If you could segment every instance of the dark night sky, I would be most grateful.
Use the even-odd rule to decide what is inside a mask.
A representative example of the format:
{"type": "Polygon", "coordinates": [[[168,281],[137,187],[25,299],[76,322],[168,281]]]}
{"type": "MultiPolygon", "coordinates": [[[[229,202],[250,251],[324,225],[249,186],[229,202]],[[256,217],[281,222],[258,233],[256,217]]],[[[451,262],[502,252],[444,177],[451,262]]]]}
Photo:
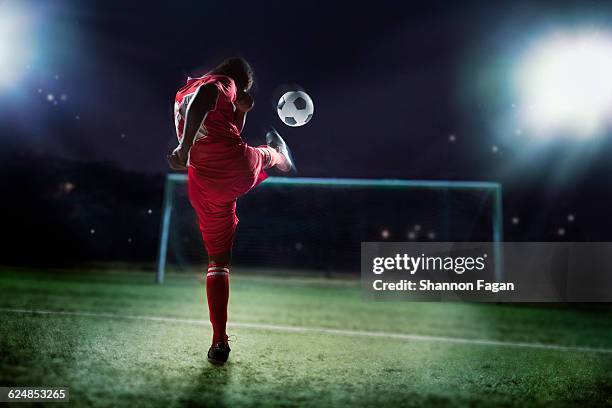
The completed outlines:
{"type": "MultiPolygon", "coordinates": [[[[252,61],[257,77],[255,93],[258,108],[251,113],[243,138],[254,143],[261,140],[266,125],[277,126],[290,142],[304,175],[427,178],[489,178],[495,175],[500,155],[491,156],[491,146],[497,143],[488,132],[486,110],[479,106],[488,102],[461,95],[462,89],[476,88],[481,65],[498,54],[503,30],[527,31],[535,22],[545,22],[551,14],[563,12],[519,2],[491,5],[486,2],[459,5],[455,2],[410,6],[381,1],[375,7],[338,2],[310,2],[300,7],[287,8],[284,2],[266,2],[265,8],[254,2],[195,2],[183,8],[169,3],[132,2],[30,2],[29,8],[43,10],[39,19],[39,54],[43,54],[20,86],[20,106],[11,108],[34,111],[35,118],[25,127],[22,117],[1,117],[5,143],[19,143],[19,149],[32,149],[85,160],[112,160],[131,170],[160,172],[165,170],[164,154],[174,144],[170,115],[174,93],[188,74],[201,72],[226,56],[241,55],[252,61]],[[305,128],[291,129],[282,125],[272,108],[275,89],[294,82],[306,89],[315,100],[316,116],[305,128]],[[69,100],[56,106],[46,103],[46,93],[66,93],[69,100]],[[457,134],[457,144],[448,144],[448,134],[457,134]],[[492,52],[483,58],[470,56],[492,52]]],[[[586,7],[565,5],[563,13],[570,16],[586,7]]],[[[510,49],[512,33],[505,40],[510,49]]]]}
{"type": "Polygon", "coordinates": [[[153,174],[166,172],[165,154],[175,146],[171,112],[174,94],[187,75],[201,73],[226,56],[241,55],[251,62],[256,72],[255,107],[248,119],[243,138],[254,145],[262,141],[266,126],[276,126],[292,146],[301,176],[489,180],[502,181],[506,189],[508,217],[533,203],[534,198],[551,207],[564,206],[560,214],[601,211],[612,202],[612,196],[604,187],[609,174],[608,158],[612,150],[607,134],[563,183],[549,183],[568,154],[582,148],[565,140],[543,152],[534,166],[514,166],[526,149],[521,141],[498,140],[493,128],[495,110],[508,108],[512,100],[492,100],[482,97],[507,87],[507,78],[494,76],[481,88],[489,66],[497,64],[529,33],[556,20],[573,22],[588,17],[587,22],[607,28],[612,10],[586,2],[541,3],[527,2],[428,2],[421,5],[387,1],[371,3],[318,1],[306,2],[212,2],[93,2],[67,0],[50,2],[27,1],[23,4],[37,15],[35,31],[37,50],[18,87],[0,96],[0,138],[4,152],[25,154],[41,158],[56,157],[116,163],[122,169],[153,174]],[[315,116],[307,126],[295,129],[284,126],[275,114],[273,96],[281,86],[297,83],[311,95],[315,104],[315,116]],[[52,92],[56,105],[45,98],[52,92]]]}
{"type": "Polygon", "coordinates": [[[274,125],[290,140],[304,174],[321,176],[344,175],[407,177],[436,177],[441,170],[434,166],[420,164],[423,158],[439,158],[449,133],[455,132],[457,109],[452,99],[454,72],[450,67],[456,65],[461,37],[465,37],[465,12],[444,8],[398,10],[390,5],[375,9],[344,4],[312,3],[303,8],[288,10],[281,4],[267,3],[265,10],[253,3],[190,5],[189,10],[169,4],[153,6],[130,2],[129,6],[104,3],[83,5],[76,2],[49,7],[44,23],[52,33],[63,29],[62,37],[50,42],[49,60],[21,91],[32,94],[42,87],[36,114],[43,116],[36,136],[19,121],[15,123],[19,144],[35,142],[27,147],[76,158],[112,160],[129,169],[159,172],[165,170],[164,154],[173,144],[173,132],[170,114],[174,93],[188,74],[210,67],[225,56],[240,55],[249,59],[257,72],[256,94],[257,108],[250,116],[243,136],[254,143],[261,139],[265,126],[274,125]],[[289,129],[282,125],[271,108],[274,91],[287,83],[297,83],[312,95],[316,108],[316,118],[304,129],[289,129]],[[44,96],[55,89],[67,93],[69,101],[56,107],[45,104],[44,96]]]}

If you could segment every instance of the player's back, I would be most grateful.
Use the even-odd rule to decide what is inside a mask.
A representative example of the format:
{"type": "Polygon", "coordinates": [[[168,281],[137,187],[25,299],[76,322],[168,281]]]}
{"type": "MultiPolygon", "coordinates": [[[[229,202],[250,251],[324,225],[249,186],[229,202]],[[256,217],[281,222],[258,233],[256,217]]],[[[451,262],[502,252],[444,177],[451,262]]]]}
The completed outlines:
{"type": "Polygon", "coordinates": [[[188,78],[187,84],[178,91],[175,98],[174,112],[175,124],[178,140],[182,140],[185,124],[186,113],[190,102],[200,87],[209,84],[215,86],[218,91],[218,97],[214,108],[208,112],[206,118],[198,130],[194,143],[213,143],[217,142],[228,143],[226,142],[241,143],[240,131],[235,120],[235,109],[234,104],[236,97],[236,87],[234,81],[230,78],[223,75],[208,74],[198,78],[188,78]]]}
{"type": "Polygon", "coordinates": [[[236,191],[242,192],[248,190],[255,182],[257,175],[253,175],[252,169],[253,163],[246,154],[248,147],[240,137],[240,131],[235,119],[236,86],[231,78],[221,75],[206,75],[200,78],[189,79],[187,84],[177,92],[175,104],[175,121],[178,139],[182,140],[185,124],[185,118],[189,103],[200,87],[209,84],[214,85],[219,92],[215,106],[207,115],[197,134],[189,154],[189,166],[199,173],[201,181],[205,183],[208,190],[219,190],[217,194],[226,193],[233,197],[237,195],[236,191]],[[233,186],[228,191],[227,186],[233,186]]]}

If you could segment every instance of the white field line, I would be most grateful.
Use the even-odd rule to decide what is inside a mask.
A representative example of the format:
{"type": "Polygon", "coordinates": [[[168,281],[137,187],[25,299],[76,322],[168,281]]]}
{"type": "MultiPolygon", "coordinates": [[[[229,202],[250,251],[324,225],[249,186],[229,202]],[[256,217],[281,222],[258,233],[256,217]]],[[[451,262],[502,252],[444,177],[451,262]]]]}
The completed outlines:
{"type": "MultiPolygon", "coordinates": [[[[458,344],[503,347],[526,348],[564,351],[571,352],[605,353],[612,354],[612,349],[576,346],[567,346],[541,343],[519,342],[453,337],[420,335],[386,332],[349,330],[325,328],[293,326],[253,323],[229,322],[228,326],[236,328],[245,328],[261,330],[301,333],[314,333],[358,337],[383,338],[412,341],[433,342],[442,342],[458,344]]],[[[0,312],[8,313],[69,316],[103,318],[179,323],[195,325],[209,325],[209,321],[203,320],[143,315],[127,315],[108,313],[101,313],[81,311],[63,311],[18,309],[0,308],[0,312]]]]}

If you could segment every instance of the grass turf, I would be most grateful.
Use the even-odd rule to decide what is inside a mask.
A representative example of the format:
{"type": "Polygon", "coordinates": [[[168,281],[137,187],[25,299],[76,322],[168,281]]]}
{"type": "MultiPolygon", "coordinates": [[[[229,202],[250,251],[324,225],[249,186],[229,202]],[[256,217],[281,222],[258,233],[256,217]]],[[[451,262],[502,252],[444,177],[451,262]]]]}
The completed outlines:
{"type": "MultiPolygon", "coordinates": [[[[47,315],[0,312],[0,386],[69,386],[72,406],[277,406],[551,406],[612,406],[612,354],[379,338],[316,333],[295,333],[238,327],[229,330],[238,336],[228,364],[220,368],[208,365],[205,356],[210,337],[209,326],[177,322],[117,319],[102,317],[47,315]]],[[[573,308],[475,304],[427,303],[369,303],[361,300],[358,281],[289,277],[282,278],[241,275],[239,269],[232,277],[230,320],[236,322],[302,326],[509,341],[534,342],[612,349],[612,311],[607,307],[573,308]]],[[[200,282],[191,276],[171,276],[163,287],[151,284],[152,275],[133,273],[81,273],[3,269],[0,273],[0,308],[73,311],[204,319],[208,318],[200,282]]]]}

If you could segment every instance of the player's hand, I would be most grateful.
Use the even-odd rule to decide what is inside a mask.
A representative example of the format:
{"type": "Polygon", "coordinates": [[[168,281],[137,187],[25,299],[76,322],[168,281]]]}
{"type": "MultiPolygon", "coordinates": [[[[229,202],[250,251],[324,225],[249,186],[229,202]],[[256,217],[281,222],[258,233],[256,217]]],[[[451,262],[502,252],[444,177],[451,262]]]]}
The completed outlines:
{"type": "Polygon", "coordinates": [[[240,91],[237,96],[235,103],[236,109],[242,112],[248,112],[252,109],[254,105],[254,101],[252,97],[249,93],[244,91],[240,91]]]}
{"type": "Polygon", "coordinates": [[[176,170],[180,171],[183,170],[187,170],[187,164],[189,152],[189,148],[187,148],[181,144],[176,148],[174,150],[170,155],[167,155],[167,159],[170,167],[172,170],[176,170]]]}

